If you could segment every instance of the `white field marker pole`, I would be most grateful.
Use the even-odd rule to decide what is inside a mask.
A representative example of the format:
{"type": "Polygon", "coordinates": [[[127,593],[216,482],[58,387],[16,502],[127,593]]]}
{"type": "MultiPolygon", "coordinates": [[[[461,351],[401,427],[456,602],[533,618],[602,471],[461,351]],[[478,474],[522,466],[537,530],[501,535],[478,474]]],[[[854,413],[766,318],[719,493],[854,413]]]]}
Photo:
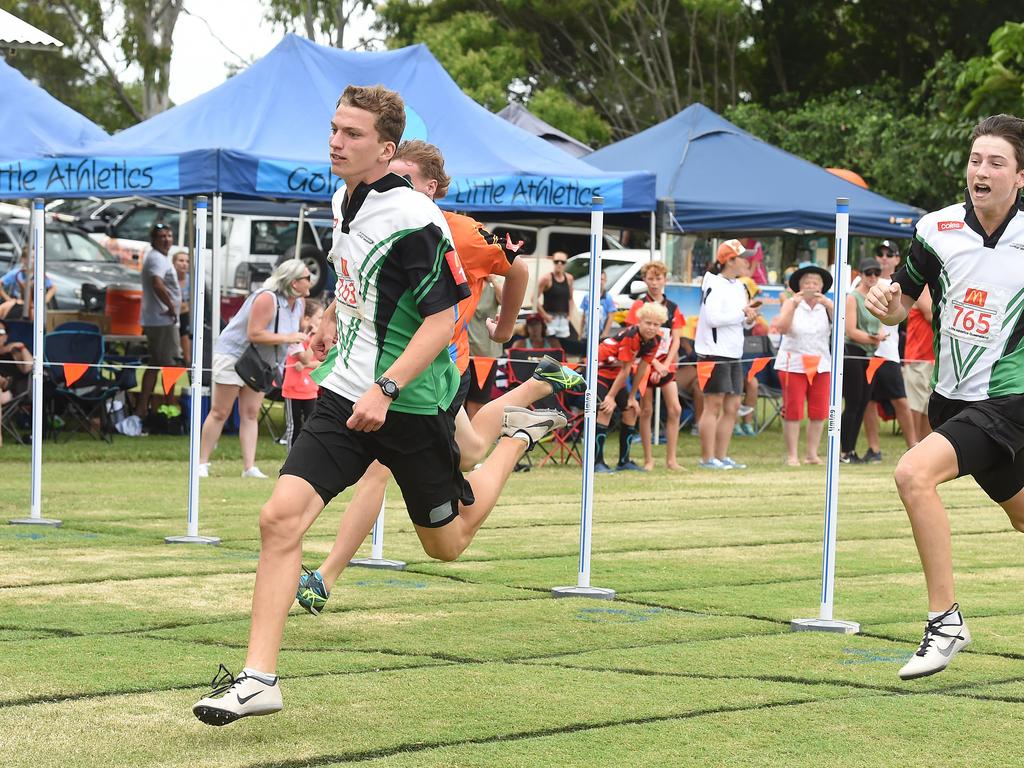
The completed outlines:
{"type": "Polygon", "coordinates": [[[220,543],[219,537],[199,536],[199,515],[200,507],[198,466],[200,455],[202,388],[205,300],[205,286],[206,278],[204,261],[207,217],[207,197],[199,196],[195,208],[194,273],[197,277],[193,282],[191,310],[193,326],[193,340],[190,390],[189,477],[187,532],[185,536],[165,536],[165,543],[174,544],[186,543],[215,545],[220,543]]]}
{"type": "MultiPolygon", "coordinates": [[[[220,334],[223,257],[222,253],[222,193],[217,193],[213,196],[212,205],[212,242],[211,287],[211,334],[210,345],[215,344],[220,334]]],[[[212,398],[212,376],[211,378],[211,400],[212,398]]]]}
{"type": "MultiPolygon", "coordinates": [[[[42,518],[41,503],[41,470],[43,431],[43,402],[45,302],[45,273],[44,202],[42,198],[34,198],[32,207],[30,239],[33,270],[33,294],[31,304],[33,311],[32,425],[31,442],[31,482],[30,517],[8,520],[12,524],[43,525],[56,527],[61,525],[61,520],[42,518]]],[[[23,300],[29,301],[30,297],[24,295],[23,300]]]]}
{"type": "Polygon", "coordinates": [[[576,586],[556,587],[552,589],[552,597],[586,597],[610,600],[615,598],[615,591],[607,588],[591,587],[590,582],[591,539],[594,475],[594,452],[596,444],[596,412],[597,356],[599,344],[600,317],[599,304],[595,304],[595,297],[600,297],[600,279],[603,243],[603,198],[595,195],[592,200],[590,261],[589,280],[590,311],[587,320],[586,390],[584,411],[583,466],[583,484],[582,488],[578,580],[576,586]]]}
{"type": "Polygon", "coordinates": [[[403,561],[386,559],[383,556],[384,532],[384,519],[386,503],[386,494],[382,500],[380,511],[371,532],[371,558],[353,558],[349,564],[354,566],[392,570],[404,570],[407,564],[403,561]]]}
{"type": "Polygon", "coordinates": [[[832,356],[829,411],[826,489],[822,565],[822,585],[819,615],[817,619],[795,619],[790,622],[792,631],[822,631],[856,635],[860,628],[860,623],[833,619],[835,566],[838,514],[840,437],[844,361],[846,300],[849,289],[848,242],[849,202],[848,198],[838,198],[836,202],[835,266],[834,275],[835,294],[832,331],[832,356]]]}

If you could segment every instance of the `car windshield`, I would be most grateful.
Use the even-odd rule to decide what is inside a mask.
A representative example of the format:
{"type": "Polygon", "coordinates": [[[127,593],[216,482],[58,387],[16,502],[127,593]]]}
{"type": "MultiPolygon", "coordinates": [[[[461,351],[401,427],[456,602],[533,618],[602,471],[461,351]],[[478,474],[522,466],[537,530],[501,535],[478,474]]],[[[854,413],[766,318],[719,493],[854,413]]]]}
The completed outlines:
{"type": "Polygon", "coordinates": [[[47,263],[56,262],[107,262],[116,263],[117,259],[104,248],[85,234],[74,230],[48,228],[45,232],[45,251],[44,256],[47,263]]]}
{"type": "MultiPolygon", "coordinates": [[[[565,270],[574,278],[574,287],[583,290],[589,290],[590,256],[576,256],[569,260],[565,270]]],[[[610,259],[602,259],[602,267],[607,275],[607,283],[609,287],[613,286],[621,275],[636,263],[631,261],[622,261],[610,259]]]]}

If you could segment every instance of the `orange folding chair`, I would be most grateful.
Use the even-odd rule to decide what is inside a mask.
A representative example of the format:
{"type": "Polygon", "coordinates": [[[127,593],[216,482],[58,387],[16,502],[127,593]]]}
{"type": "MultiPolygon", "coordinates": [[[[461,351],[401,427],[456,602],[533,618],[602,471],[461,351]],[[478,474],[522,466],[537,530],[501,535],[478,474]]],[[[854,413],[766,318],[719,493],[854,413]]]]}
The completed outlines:
{"type": "MultiPolygon", "coordinates": [[[[545,450],[545,454],[538,466],[543,466],[551,460],[567,465],[573,459],[582,466],[583,461],[579,444],[583,434],[583,412],[575,410],[567,404],[564,391],[534,402],[533,408],[555,408],[566,414],[567,426],[551,433],[551,441],[540,446],[545,450]]],[[[509,359],[508,372],[510,387],[520,384],[531,376],[537,364],[543,356],[547,355],[565,364],[565,351],[560,348],[520,348],[508,350],[509,359]]]]}

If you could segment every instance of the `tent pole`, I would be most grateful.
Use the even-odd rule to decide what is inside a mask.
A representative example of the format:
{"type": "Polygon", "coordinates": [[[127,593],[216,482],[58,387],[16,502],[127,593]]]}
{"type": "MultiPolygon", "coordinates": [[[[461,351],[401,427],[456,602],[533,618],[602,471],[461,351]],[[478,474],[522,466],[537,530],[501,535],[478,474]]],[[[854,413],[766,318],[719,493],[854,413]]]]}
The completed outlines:
{"type": "Polygon", "coordinates": [[[30,517],[8,520],[12,524],[44,525],[55,527],[62,525],[60,520],[43,518],[41,512],[41,471],[43,432],[43,380],[45,309],[45,272],[44,203],[42,198],[34,198],[32,206],[30,224],[30,245],[32,253],[33,280],[32,293],[23,297],[33,319],[32,418],[31,447],[31,484],[30,517]]]}
{"type": "Polygon", "coordinates": [[[650,226],[649,249],[649,260],[654,261],[656,257],[655,255],[656,247],[655,249],[656,237],[656,217],[657,215],[655,211],[651,211],[650,216],[650,226]]]}
{"type": "Polygon", "coordinates": [[[222,193],[213,194],[212,207],[211,305],[211,332],[210,345],[214,345],[219,337],[221,320],[222,264],[222,193]]]}
{"type": "Polygon", "coordinates": [[[193,327],[193,353],[190,380],[189,476],[186,535],[165,537],[165,544],[200,544],[215,545],[220,543],[220,538],[199,535],[200,489],[198,470],[201,443],[202,407],[202,385],[205,313],[205,266],[204,262],[207,218],[207,197],[201,196],[190,206],[195,208],[194,253],[195,274],[203,277],[193,281],[191,300],[191,311],[193,327]]]}
{"type": "Polygon", "coordinates": [[[301,252],[306,208],[305,203],[300,203],[299,210],[298,224],[297,228],[294,254],[294,258],[301,258],[301,252]]]}

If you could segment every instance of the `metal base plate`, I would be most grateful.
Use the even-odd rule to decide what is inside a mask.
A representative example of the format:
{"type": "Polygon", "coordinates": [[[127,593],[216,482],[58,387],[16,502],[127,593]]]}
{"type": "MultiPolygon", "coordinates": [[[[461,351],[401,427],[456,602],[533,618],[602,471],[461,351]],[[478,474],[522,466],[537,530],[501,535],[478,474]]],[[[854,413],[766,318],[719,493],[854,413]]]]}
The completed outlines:
{"type": "Polygon", "coordinates": [[[379,569],[396,570],[404,570],[407,564],[403,561],[380,558],[358,558],[350,560],[349,564],[353,566],[379,569]]]}
{"type": "Polygon", "coordinates": [[[16,525],[41,525],[45,526],[58,527],[62,525],[62,520],[43,518],[34,518],[30,517],[28,518],[9,519],[9,524],[16,525]]]}
{"type": "Polygon", "coordinates": [[[552,588],[551,593],[552,597],[556,598],[573,597],[580,597],[604,600],[614,600],[616,594],[614,589],[591,587],[567,586],[552,588]]]}
{"type": "Polygon", "coordinates": [[[165,543],[172,544],[192,544],[219,545],[221,540],[217,537],[199,536],[186,536],[173,536],[165,537],[165,543]]]}
{"type": "Polygon", "coordinates": [[[809,618],[805,619],[795,619],[791,621],[791,631],[810,631],[827,632],[843,634],[858,634],[860,630],[860,624],[855,622],[836,620],[826,620],[815,618],[809,618]]]}

